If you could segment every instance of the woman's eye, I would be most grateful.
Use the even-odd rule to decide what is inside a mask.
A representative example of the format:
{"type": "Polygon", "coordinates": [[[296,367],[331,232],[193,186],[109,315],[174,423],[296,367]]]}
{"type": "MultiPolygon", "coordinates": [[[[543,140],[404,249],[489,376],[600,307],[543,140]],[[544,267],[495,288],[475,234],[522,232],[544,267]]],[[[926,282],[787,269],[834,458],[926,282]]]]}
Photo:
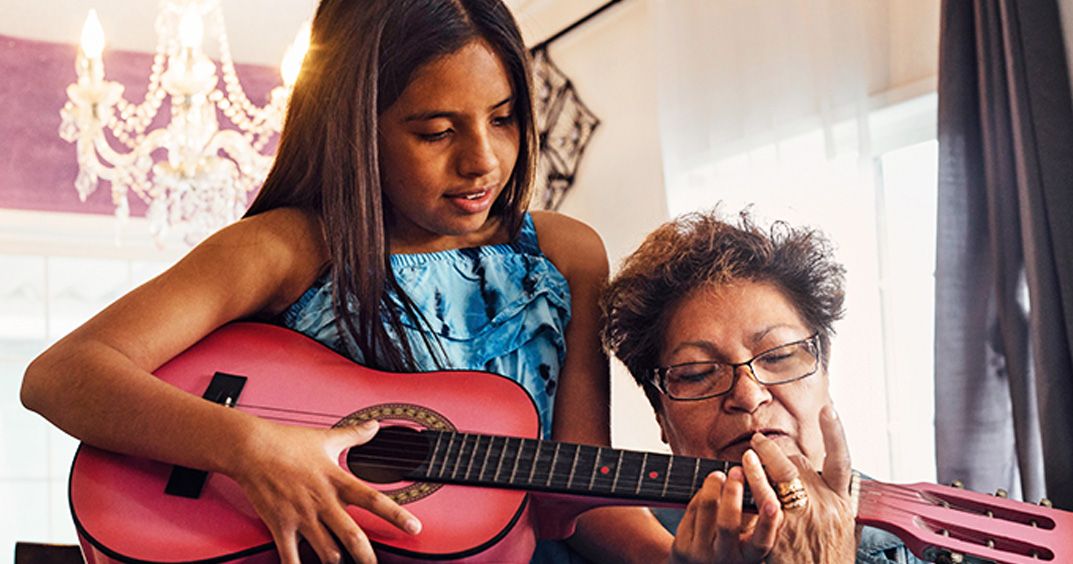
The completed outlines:
{"type": "Polygon", "coordinates": [[[762,362],[766,365],[775,365],[780,364],[792,358],[794,355],[789,352],[779,352],[766,355],[761,358],[762,362]]]}
{"type": "Polygon", "coordinates": [[[425,141],[432,142],[439,141],[445,139],[451,133],[450,129],[438,132],[430,133],[419,133],[418,135],[421,139],[425,141]]]}
{"type": "Polygon", "coordinates": [[[693,367],[675,370],[672,379],[681,382],[696,382],[701,381],[714,375],[715,369],[711,367],[705,367],[693,367]]]}

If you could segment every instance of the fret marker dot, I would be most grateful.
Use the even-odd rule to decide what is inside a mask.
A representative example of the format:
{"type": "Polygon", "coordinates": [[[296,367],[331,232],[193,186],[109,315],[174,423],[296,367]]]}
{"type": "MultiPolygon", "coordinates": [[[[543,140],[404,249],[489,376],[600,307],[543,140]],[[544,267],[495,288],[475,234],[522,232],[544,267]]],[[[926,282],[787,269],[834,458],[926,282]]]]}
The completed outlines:
{"type": "Polygon", "coordinates": [[[659,475],[658,472],[654,471],[651,471],[648,475],[650,479],[657,479],[659,475]]]}
{"type": "Polygon", "coordinates": [[[601,474],[607,475],[610,472],[610,468],[607,466],[602,466],[600,469],[601,474]]]}

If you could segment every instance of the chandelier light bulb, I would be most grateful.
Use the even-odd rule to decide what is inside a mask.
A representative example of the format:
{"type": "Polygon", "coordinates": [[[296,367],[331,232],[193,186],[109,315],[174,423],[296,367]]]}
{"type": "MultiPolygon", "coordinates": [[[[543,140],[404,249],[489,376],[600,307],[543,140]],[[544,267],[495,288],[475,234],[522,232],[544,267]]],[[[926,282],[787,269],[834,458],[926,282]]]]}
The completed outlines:
{"type": "Polygon", "coordinates": [[[190,5],[184,12],[179,23],[179,35],[180,43],[183,48],[196,49],[200,47],[203,37],[203,24],[201,16],[197,9],[196,5],[190,5]]]}
{"type": "MultiPolygon", "coordinates": [[[[60,137],[77,145],[78,174],[74,186],[83,202],[103,182],[110,183],[111,197],[120,225],[131,215],[129,200],[144,202],[150,233],[159,244],[175,235],[191,245],[242,216],[252,195],[261,186],[274,160],[272,141],[280,133],[289,99],[290,85],[274,87],[265,106],[254,105],[243,90],[232,59],[222,13],[222,0],[160,0],[161,8],[157,18],[158,41],[143,100],[135,104],[123,98],[124,84],[104,79],[103,49],[105,37],[96,13],[91,10],[82,33],[82,45],[75,62],[78,80],[66,87],[68,99],[61,110],[60,137]],[[202,42],[219,45],[219,66],[203,52],[202,42]]],[[[294,70],[289,76],[297,77],[305,48],[291,47],[294,70]]],[[[296,44],[308,44],[308,30],[302,31],[296,44]]]]}
{"type": "Polygon", "coordinates": [[[299,75],[306,52],[308,51],[311,39],[311,22],[307,20],[300,28],[294,40],[285,53],[280,67],[281,75],[285,86],[289,87],[293,85],[299,75]]]}
{"type": "Polygon", "coordinates": [[[81,49],[84,56],[88,59],[100,59],[104,46],[104,32],[95,9],[90,9],[82,29],[81,36],[81,49]]]}

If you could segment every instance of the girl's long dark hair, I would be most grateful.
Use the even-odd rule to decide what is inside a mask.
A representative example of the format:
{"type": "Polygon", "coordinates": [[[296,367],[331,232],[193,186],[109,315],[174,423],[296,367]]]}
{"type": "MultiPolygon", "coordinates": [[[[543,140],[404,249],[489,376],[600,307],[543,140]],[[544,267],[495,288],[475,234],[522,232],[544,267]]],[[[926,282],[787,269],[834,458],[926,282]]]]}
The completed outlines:
{"type": "MultiPolygon", "coordinates": [[[[501,218],[512,239],[521,226],[534,173],[537,147],[528,54],[513,16],[500,0],[322,0],[313,19],[311,45],[293,90],[276,160],[247,217],[279,207],[296,207],[319,216],[329,255],[333,305],[338,329],[353,338],[368,365],[389,370],[416,370],[412,345],[407,338],[401,322],[403,313],[423,324],[423,318],[394,278],[390,262],[378,146],[378,116],[399,98],[417,69],[437,58],[452,53],[475,39],[483,39],[493,48],[507,69],[514,97],[513,109],[520,131],[519,153],[512,174],[490,213],[501,218]],[[389,290],[399,297],[404,311],[390,305],[389,290]],[[357,321],[353,318],[349,304],[356,305],[357,321]]],[[[422,331],[423,345],[437,358],[430,331],[422,331]]]]}

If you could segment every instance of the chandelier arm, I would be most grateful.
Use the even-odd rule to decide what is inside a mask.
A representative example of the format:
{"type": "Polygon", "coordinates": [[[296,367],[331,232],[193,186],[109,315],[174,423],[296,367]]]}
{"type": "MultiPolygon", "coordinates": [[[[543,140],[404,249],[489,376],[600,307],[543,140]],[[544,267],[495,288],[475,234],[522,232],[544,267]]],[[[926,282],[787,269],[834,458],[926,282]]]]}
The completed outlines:
{"type": "Polygon", "coordinates": [[[207,147],[207,153],[212,154],[222,151],[231,157],[238,167],[242,176],[250,179],[250,184],[256,186],[262,182],[272,162],[274,157],[261,154],[243,135],[233,130],[221,130],[214,135],[207,147]]]}

